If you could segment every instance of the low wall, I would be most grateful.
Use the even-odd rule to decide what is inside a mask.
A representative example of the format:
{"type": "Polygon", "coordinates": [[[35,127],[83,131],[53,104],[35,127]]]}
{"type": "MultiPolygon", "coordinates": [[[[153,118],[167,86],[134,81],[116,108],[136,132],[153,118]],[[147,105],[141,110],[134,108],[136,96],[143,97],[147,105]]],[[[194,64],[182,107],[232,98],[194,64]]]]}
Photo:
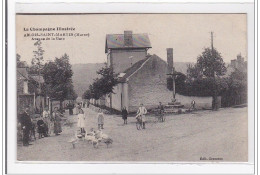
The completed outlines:
{"type": "MultiPolygon", "coordinates": [[[[203,97],[189,96],[185,96],[177,94],[175,96],[178,102],[180,102],[183,106],[184,104],[184,108],[190,108],[192,100],[196,101],[195,102],[195,105],[196,109],[211,109],[212,107],[212,97],[203,97]]],[[[170,100],[169,100],[166,102],[162,100],[157,100],[156,103],[152,104],[144,104],[147,110],[157,108],[159,104],[159,101],[161,101],[163,105],[167,105],[170,100]]],[[[139,104],[134,105],[136,106],[129,106],[129,112],[136,112],[138,110],[139,106],[139,104]]],[[[168,97],[171,95],[170,93],[168,97]]]]}
{"type": "Polygon", "coordinates": [[[175,96],[178,102],[181,102],[182,106],[183,104],[185,108],[189,108],[191,105],[192,100],[196,101],[195,102],[195,107],[198,109],[211,109],[212,107],[212,97],[205,97],[189,96],[184,96],[179,94],[175,94],[177,95],[175,96]]]}

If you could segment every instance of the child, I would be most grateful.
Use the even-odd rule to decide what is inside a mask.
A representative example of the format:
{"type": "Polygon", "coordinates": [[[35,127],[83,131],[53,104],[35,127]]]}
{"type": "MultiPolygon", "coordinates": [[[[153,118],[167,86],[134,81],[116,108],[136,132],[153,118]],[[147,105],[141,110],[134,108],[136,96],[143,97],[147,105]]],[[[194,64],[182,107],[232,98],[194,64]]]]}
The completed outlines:
{"type": "Polygon", "coordinates": [[[104,126],[104,115],[102,111],[101,110],[100,108],[99,111],[99,112],[97,116],[98,118],[98,129],[104,129],[103,124],[104,126]]]}
{"type": "Polygon", "coordinates": [[[125,106],[124,108],[123,106],[122,113],[122,119],[124,120],[124,124],[127,124],[127,117],[128,113],[125,106]]]}
{"type": "Polygon", "coordinates": [[[139,108],[137,112],[137,115],[140,115],[141,117],[143,128],[144,130],[145,128],[146,116],[145,115],[147,114],[147,110],[146,109],[143,105],[142,103],[141,103],[139,108]]]}
{"type": "Polygon", "coordinates": [[[81,135],[83,133],[85,133],[85,117],[84,112],[81,108],[81,106],[78,106],[78,124],[77,124],[81,131],[81,135]]]}

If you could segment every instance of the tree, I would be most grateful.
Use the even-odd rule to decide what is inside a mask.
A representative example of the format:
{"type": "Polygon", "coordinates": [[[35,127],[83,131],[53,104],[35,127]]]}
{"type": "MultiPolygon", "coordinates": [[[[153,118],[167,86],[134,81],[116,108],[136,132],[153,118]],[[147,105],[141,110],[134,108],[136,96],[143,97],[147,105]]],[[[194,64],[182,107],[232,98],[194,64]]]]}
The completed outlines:
{"type": "Polygon", "coordinates": [[[62,110],[62,102],[66,99],[73,99],[73,100],[77,98],[77,96],[75,92],[73,87],[72,80],[73,72],[71,68],[71,64],[69,62],[69,57],[65,52],[65,54],[60,57],[62,58],[56,58],[54,62],[49,62],[44,65],[43,70],[43,74],[46,85],[46,89],[45,90],[48,95],[53,99],[61,101],[60,102],[60,107],[62,110]]]}
{"type": "Polygon", "coordinates": [[[100,88],[101,92],[101,94],[105,95],[106,94],[113,93],[113,89],[116,84],[118,84],[118,80],[116,76],[113,71],[113,69],[109,67],[105,64],[105,67],[101,68],[98,72],[97,70],[97,74],[101,76],[100,78],[96,80],[96,83],[99,88],[100,88]]]}
{"type": "Polygon", "coordinates": [[[226,70],[225,64],[221,55],[215,48],[213,50],[209,48],[205,48],[205,49],[202,53],[202,54],[197,57],[197,62],[194,66],[190,65],[188,67],[187,74],[188,72],[188,77],[195,78],[195,79],[204,78],[214,78],[215,74],[217,76],[221,76],[225,75],[227,68],[226,70]]]}
{"type": "Polygon", "coordinates": [[[222,106],[225,107],[229,107],[235,105],[244,104],[242,103],[247,103],[247,75],[246,71],[242,71],[238,69],[235,69],[228,78],[225,78],[227,86],[222,92],[222,106]]]}
{"type": "Polygon", "coordinates": [[[21,56],[18,54],[16,54],[16,62],[17,68],[22,67],[27,67],[27,63],[25,61],[21,61],[21,56]]]}
{"type": "Polygon", "coordinates": [[[91,90],[89,89],[85,91],[82,96],[82,99],[88,99],[88,100],[92,98],[91,90]]]}
{"type": "Polygon", "coordinates": [[[32,64],[29,70],[30,74],[36,74],[40,75],[41,73],[41,71],[43,67],[43,62],[44,60],[43,55],[45,51],[43,49],[41,45],[42,45],[41,41],[39,40],[38,40],[34,43],[34,47],[35,45],[37,49],[33,51],[34,57],[32,59],[31,64],[32,64]]]}
{"type": "Polygon", "coordinates": [[[74,89],[74,87],[72,83],[69,83],[67,87],[68,89],[67,98],[65,98],[69,100],[73,100],[73,101],[77,99],[78,95],[76,93],[74,89]]]}
{"type": "Polygon", "coordinates": [[[199,55],[197,59],[197,63],[194,66],[190,65],[187,72],[188,73],[188,77],[190,81],[195,81],[203,79],[208,79],[208,86],[211,92],[212,92],[213,102],[213,110],[216,110],[216,104],[217,98],[219,91],[218,92],[219,87],[218,86],[217,79],[222,76],[226,74],[226,69],[225,64],[221,55],[216,49],[212,47],[212,49],[208,48],[205,48],[201,55],[199,55]]]}
{"type": "Polygon", "coordinates": [[[105,66],[99,70],[97,72],[98,75],[100,75],[100,77],[93,80],[95,81],[90,85],[88,90],[82,95],[84,96],[83,98],[87,99],[91,98],[98,99],[104,95],[112,93],[115,85],[118,84],[118,80],[112,69],[105,64],[105,66]]]}

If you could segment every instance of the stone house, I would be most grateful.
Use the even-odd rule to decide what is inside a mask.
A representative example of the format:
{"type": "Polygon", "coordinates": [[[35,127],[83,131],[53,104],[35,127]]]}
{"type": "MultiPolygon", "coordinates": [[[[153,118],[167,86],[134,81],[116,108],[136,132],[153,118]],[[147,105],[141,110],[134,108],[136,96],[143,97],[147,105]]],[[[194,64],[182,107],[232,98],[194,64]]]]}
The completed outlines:
{"type": "MultiPolygon", "coordinates": [[[[129,112],[136,112],[141,102],[148,110],[157,107],[160,101],[165,105],[172,101],[172,91],[167,89],[167,75],[173,66],[173,48],[167,49],[167,62],[155,54],[150,55],[146,52],[151,46],[149,38],[147,34],[132,34],[132,31],[125,31],[124,34],[115,34],[117,35],[110,34],[106,36],[105,52],[107,55],[107,63],[113,70],[119,79],[119,83],[114,88],[113,92],[115,92],[105,96],[105,106],[121,111],[122,107],[126,107],[129,112]]],[[[208,107],[211,102],[211,97],[207,97],[202,100],[203,104],[195,103],[198,105],[208,107]]],[[[190,104],[194,97],[185,97],[183,96],[187,104],[184,104],[187,108],[190,104]]],[[[178,101],[182,101],[182,95],[178,95],[178,101]]]]}
{"type": "Polygon", "coordinates": [[[28,83],[29,83],[28,65],[24,62],[21,62],[17,67],[16,75],[17,81],[17,114],[18,114],[22,113],[25,108],[25,107],[29,106],[31,107],[31,111],[33,111],[34,107],[34,94],[29,93],[28,83]]]}
{"type": "Polygon", "coordinates": [[[110,34],[106,36],[106,45],[105,52],[107,55],[107,63],[119,77],[119,84],[114,87],[114,93],[109,94],[106,98],[106,106],[113,108],[117,110],[121,111],[122,107],[126,107],[128,111],[132,112],[137,110],[140,103],[143,103],[148,109],[156,107],[160,101],[163,103],[168,103],[171,99],[171,92],[167,88],[166,82],[167,76],[167,63],[156,55],[151,55],[147,54],[147,50],[152,47],[151,46],[149,38],[147,34],[132,34],[132,31],[125,31],[124,34],[110,34]]]}
{"type": "Polygon", "coordinates": [[[50,99],[46,96],[43,95],[40,88],[39,89],[40,85],[42,88],[45,82],[44,79],[42,75],[31,74],[29,75],[30,77],[30,82],[35,85],[34,86],[33,90],[35,93],[35,113],[39,113],[38,114],[42,113],[45,107],[49,107],[50,104],[49,103],[50,99]],[[36,83],[38,86],[39,87],[35,87],[36,83]]]}
{"type": "Polygon", "coordinates": [[[112,104],[112,108],[119,110],[124,106],[131,112],[137,111],[140,103],[142,103],[149,109],[157,107],[159,102],[166,104],[171,101],[172,96],[171,95],[172,93],[167,88],[166,80],[167,76],[167,63],[156,55],[147,55],[144,59],[137,62],[131,67],[124,71],[123,76],[119,79],[120,83],[114,88],[114,94],[111,94],[112,104]]]}
{"type": "Polygon", "coordinates": [[[28,66],[26,62],[18,62],[17,67],[17,110],[18,114],[22,112],[25,108],[25,107],[29,106],[31,112],[34,113],[40,113],[42,112],[44,107],[49,106],[49,98],[45,96],[41,95],[40,89],[35,85],[38,84],[44,85],[44,81],[43,76],[30,74],[28,72],[28,66]]]}

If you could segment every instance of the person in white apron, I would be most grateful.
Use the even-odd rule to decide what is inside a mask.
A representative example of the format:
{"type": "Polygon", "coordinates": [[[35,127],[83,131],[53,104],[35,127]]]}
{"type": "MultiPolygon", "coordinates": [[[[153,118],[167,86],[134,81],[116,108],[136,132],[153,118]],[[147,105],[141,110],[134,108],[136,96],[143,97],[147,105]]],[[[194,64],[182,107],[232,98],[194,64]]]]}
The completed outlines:
{"type": "Polygon", "coordinates": [[[81,108],[81,106],[78,106],[78,116],[77,114],[78,118],[78,121],[77,126],[80,128],[81,132],[81,133],[85,133],[85,117],[84,112],[81,108]]]}
{"type": "Polygon", "coordinates": [[[103,125],[104,127],[104,115],[101,109],[99,109],[99,111],[97,115],[98,121],[98,127],[99,131],[100,129],[104,129],[103,125]]]}
{"type": "Polygon", "coordinates": [[[145,125],[146,119],[145,115],[147,114],[147,110],[146,109],[143,105],[144,104],[140,104],[140,106],[137,112],[137,115],[140,115],[142,120],[143,129],[145,129],[145,125]]]}
{"type": "Polygon", "coordinates": [[[50,113],[47,107],[46,107],[44,111],[43,112],[43,120],[47,126],[48,128],[47,135],[50,136],[51,135],[51,131],[53,127],[53,126],[50,113]]]}

